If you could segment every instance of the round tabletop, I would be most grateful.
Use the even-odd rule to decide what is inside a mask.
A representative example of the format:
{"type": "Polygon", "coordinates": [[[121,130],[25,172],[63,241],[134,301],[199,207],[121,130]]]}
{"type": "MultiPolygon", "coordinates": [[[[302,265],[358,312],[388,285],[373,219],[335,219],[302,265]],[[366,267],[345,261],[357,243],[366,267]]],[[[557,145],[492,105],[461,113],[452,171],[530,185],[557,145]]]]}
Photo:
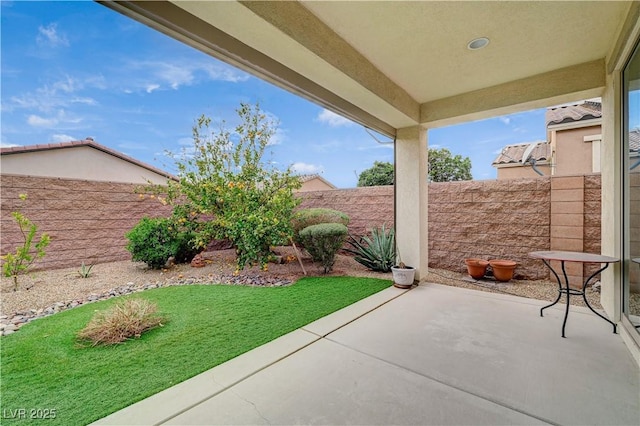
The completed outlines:
{"type": "Polygon", "coordinates": [[[529,253],[529,257],[547,260],[563,261],[587,263],[615,263],[620,261],[618,258],[596,254],[580,252],[562,251],[537,251],[529,253]]]}

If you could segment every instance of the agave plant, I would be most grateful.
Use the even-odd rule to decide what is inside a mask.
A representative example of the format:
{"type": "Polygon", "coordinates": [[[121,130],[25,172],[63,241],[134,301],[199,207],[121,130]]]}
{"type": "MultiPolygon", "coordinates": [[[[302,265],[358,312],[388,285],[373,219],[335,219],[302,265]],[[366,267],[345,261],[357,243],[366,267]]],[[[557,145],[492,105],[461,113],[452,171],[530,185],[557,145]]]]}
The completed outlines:
{"type": "Polygon", "coordinates": [[[387,230],[384,224],[381,228],[372,228],[370,236],[363,236],[358,239],[352,237],[347,241],[354,249],[345,249],[346,251],[355,255],[355,260],[366,267],[374,271],[389,272],[394,264],[396,259],[395,242],[395,237],[393,228],[387,230]]]}

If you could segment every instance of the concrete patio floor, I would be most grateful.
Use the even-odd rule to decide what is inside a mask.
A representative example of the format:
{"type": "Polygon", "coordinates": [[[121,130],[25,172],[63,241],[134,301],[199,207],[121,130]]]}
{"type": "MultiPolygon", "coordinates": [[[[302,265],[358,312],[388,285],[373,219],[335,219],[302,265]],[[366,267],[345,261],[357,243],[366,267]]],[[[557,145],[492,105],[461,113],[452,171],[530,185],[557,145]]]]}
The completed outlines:
{"type": "Polygon", "coordinates": [[[539,308],[547,303],[518,297],[424,283],[409,291],[390,288],[100,420],[96,424],[426,424],[440,425],[561,424],[640,425],[640,372],[620,336],[612,333],[611,326],[585,308],[571,307],[564,340],[560,335],[565,304],[545,310],[545,318],[539,317],[539,308]]]}

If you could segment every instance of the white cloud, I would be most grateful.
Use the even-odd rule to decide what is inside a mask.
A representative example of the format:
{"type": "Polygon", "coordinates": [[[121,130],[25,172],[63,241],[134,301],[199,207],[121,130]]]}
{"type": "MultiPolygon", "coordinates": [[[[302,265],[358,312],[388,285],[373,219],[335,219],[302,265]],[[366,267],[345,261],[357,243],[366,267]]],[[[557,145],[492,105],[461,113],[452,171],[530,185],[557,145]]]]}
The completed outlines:
{"type": "Polygon", "coordinates": [[[86,87],[97,87],[104,84],[102,79],[97,79],[93,77],[86,80],[74,78],[67,75],[60,79],[51,83],[38,88],[33,92],[27,92],[19,96],[13,96],[8,104],[3,104],[3,110],[10,111],[17,108],[26,109],[35,109],[42,112],[50,112],[57,108],[64,107],[68,107],[74,104],[80,104],[94,106],[99,104],[94,98],[83,96],[69,96],[69,95],[82,90],[86,87]]]}
{"type": "Polygon", "coordinates": [[[56,23],[52,23],[47,26],[40,26],[38,29],[38,35],[36,39],[38,44],[44,47],[58,47],[60,46],[65,47],[69,47],[69,42],[65,34],[58,33],[56,23]]]}
{"type": "Polygon", "coordinates": [[[57,143],[67,142],[74,141],[78,140],[78,138],[65,134],[55,134],[51,136],[51,141],[57,143]]]}
{"type": "Polygon", "coordinates": [[[286,132],[285,130],[281,128],[277,128],[274,133],[271,137],[267,145],[270,146],[282,144],[286,139],[286,132]]]}
{"type": "Polygon", "coordinates": [[[322,173],[324,169],[322,166],[300,162],[295,162],[291,167],[292,171],[299,174],[309,174],[322,173]]]}
{"type": "Polygon", "coordinates": [[[345,118],[326,109],[323,109],[319,114],[316,120],[322,123],[328,124],[329,126],[334,127],[345,126],[353,124],[353,122],[345,118]]]}
{"type": "Polygon", "coordinates": [[[498,118],[503,124],[508,125],[510,124],[511,119],[509,117],[505,116],[500,116],[502,117],[498,117],[498,118]]]}
{"type": "Polygon", "coordinates": [[[68,115],[65,110],[60,109],[55,116],[44,117],[39,115],[33,114],[29,115],[26,123],[34,127],[50,128],[54,128],[60,124],[61,125],[69,126],[70,125],[75,126],[83,121],[83,119],[79,117],[73,116],[68,115]]]}
{"type": "Polygon", "coordinates": [[[7,148],[20,146],[21,145],[10,143],[4,142],[0,142],[0,148],[7,148]]]}
{"type": "Polygon", "coordinates": [[[217,81],[240,82],[249,79],[249,75],[226,64],[217,64],[212,62],[194,61],[187,59],[177,59],[172,62],[147,60],[130,62],[124,67],[124,71],[128,74],[126,79],[119,79],[134,87],[126,87],[122,89],[126,93],[142,89],[150,93],[156,90],[170,88],[176,90],[183,86],[190,86],[203,81],[217,81]]]}
{"type": "Polygon", "coordinates": [[[41,117],[37,115],[29,115],[27,119],[27,123],[31,126],[36,127],[53,127],[58,124],[58,119],[53,117],[51,118],[47,118],[41,117]]]}
{"type": "Polygon", "coordinates": [[[160,80],[165,82],[174,90],[183,85],[192,85],[194,78],[193,71],[181,64],[161,63],[157,63],[156,76],[160,78],[160,80]]]}
{"type": "Polygon", "coordinates": [[[250,77],[250,75],[242,71],[236,69],[228,65],[224,64],[207,64],[202,67],[207,73],[212,80],[216,80],[232,82],[240,82],[248,80],[250,77]]]}

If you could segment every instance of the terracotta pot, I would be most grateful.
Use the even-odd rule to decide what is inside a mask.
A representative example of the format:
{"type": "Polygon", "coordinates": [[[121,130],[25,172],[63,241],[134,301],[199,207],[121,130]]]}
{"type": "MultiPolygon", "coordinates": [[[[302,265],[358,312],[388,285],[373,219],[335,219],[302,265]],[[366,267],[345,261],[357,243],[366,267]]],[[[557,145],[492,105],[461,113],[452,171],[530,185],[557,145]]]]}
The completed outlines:
{"type": "Polygon", "coordinates": [[[465,261],[469,275],[475,279],[480,279],[484,277],[489,262],[483,259],[473,258],[469,258],[464,260],[465,261]]]}
{"type": "Polygon", "coordinates": [[[508,281],[512,279],[514,270],[516,267],[516,262],[510,260],[496,259],[491,261],[490,259],[489,264],[492,268],[494,276],[496,280],[504,282],[508,281]]]}

